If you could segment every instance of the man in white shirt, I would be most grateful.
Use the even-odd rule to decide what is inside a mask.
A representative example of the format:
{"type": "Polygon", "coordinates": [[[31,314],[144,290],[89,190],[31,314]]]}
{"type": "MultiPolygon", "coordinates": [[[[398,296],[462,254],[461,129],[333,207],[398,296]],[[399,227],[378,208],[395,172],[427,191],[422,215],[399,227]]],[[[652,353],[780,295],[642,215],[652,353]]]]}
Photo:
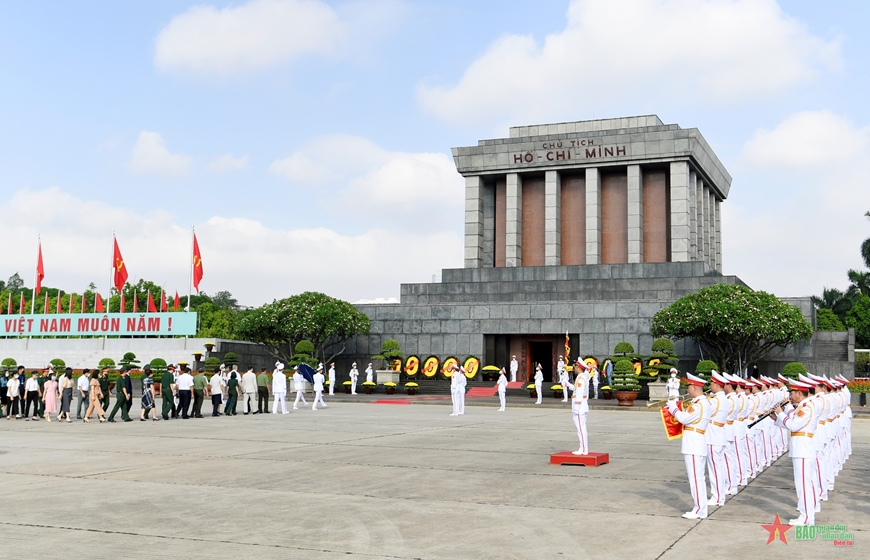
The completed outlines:
{"type": "Polygon", "coordinates": [[[272,414],[277,414],[279,402],[282,410],[282,414],[287,414],[288,412],[286,406],[286,391],[287,389],[286,376],[283,371],[284,369],[284,364],[280,362],[276,362],[276,367],[273,372],[272,381],[272,392],[274,397],[272,414]]]}
{"type": "Polygon", "coordinates": [[[88,373],[91,371],[87,368],[78,379],[77,384],[78,395],[77,408],[77,419],[82,419],[82,408],[86,410],[89,405],[89,382],[88,373]]]}
{"type": "Polygon", "coordinates": [[[542,394],[543,380],[542,365],[538,362],[536,369],[534,380],[534,384],[537,396],[536,404],[542,404],[542,394]]]}
{"type": "Polygon", "coordinates": [[[213,408],[212,416],[215,417],[220,416],[220,408],[225,388],[225,385],[222,377],[219,373],[215,373],[211,378],[209,382],[211,390],[211,396],[213,408]]]}
{"type": "Polygon", "coordinates": [[[243,414],[246,415],[252,412],[256,412],[257,406],[258,391],[257,386],[257,380],[253,366],[249,366],[247,371],[241,376],[241,382],[243,394],[242,398],[243,410],[243,414]]]}
{"type": "Polygon", "coordinates": [[[313,376],[314,385],[313,383],[313,389],[315,394],[313,402],[312,410],[317,410],[318,401],[324,407],[328,407],[323,400],[322,396],[325,378],[322,372],[322,368],[321,366],[313,376]]]}
{"type": "Polygon", "coordinates": [[[356,395],[356,386],[359,374],[356,362],[352,363],[352,368],[349,375],[351,383],[351,394],[356,395]]]}
{"type": "Polygon", "coordinates": [[[515,355],[513,355],[511,360],[510,367],[511,378],[511,382],[516,382],[516,380],[518,369],[518,362],[515,355]]]}
{"type": "Polygon", "coordinates": [[[178,389],[179,397],[179,406],[181,417],[184,419],[189,419],[188,410],[190,406],[193,386],[194,382],[193,377],[187,368],[185,368],[183,373],[179,375],[176,381],[176,385],[178,389]]]}
{"type": "Polygon", "coordinates": [[[304,384],[305,380],[303,376],[299,373],[298,366],[294,368],[294,373],[292,377],[293,382],[294,386],[294,390],[296,393],[296,398],[293,407],[294,410],[297,410],[299,401],[301,400],[303,404],[307,405],[307,402],[304,396],[304,384]]]}
{"type": "Polygon", "coordinates": [[[333,361],[330,366],[328,373],[329,387],[329,395],[332,396],[334,395],[335,383],[336,379],[335,374],[335,364],[333,361]]]}
{"type": "Polygon", "coordinates": [[[26,420],[30,420],[29,413],[30,404],[33,404],[33,420],[39,420],[38,409],[40,399],[42,391],[41,391],[38,383],[37,372],[33,370],[31,378],[27,379],[25,383],[25,390],[26,400],[24,416],[26,420]]]}

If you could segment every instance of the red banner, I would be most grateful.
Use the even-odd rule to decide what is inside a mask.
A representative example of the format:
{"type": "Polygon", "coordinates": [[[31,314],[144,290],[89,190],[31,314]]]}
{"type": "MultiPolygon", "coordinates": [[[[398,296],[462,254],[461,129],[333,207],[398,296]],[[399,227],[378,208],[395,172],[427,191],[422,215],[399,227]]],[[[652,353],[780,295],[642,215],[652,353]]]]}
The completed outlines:
{"type": "MultiPolygon", "coordinates": [[[[666,406],[662,406],[660,410],[663,423],[668,440],[673,440],[682,437],[683,433],[683,424],[678,421],[670,412],[666,406]]],[[[683,410],[682,401],[677,401],[677,407],[679,410],[683,410]]]]}

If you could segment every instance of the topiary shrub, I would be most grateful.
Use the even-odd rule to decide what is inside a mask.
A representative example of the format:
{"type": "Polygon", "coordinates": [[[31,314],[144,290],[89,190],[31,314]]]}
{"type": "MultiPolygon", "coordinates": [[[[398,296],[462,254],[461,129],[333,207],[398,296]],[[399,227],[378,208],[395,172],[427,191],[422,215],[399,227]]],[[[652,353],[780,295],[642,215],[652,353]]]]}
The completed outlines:
{"type": "Polygon", "coordinates": [[[403,356],[398,342],[393,339],[387,339],[382,343],[382,347],[380,353],[372,356],[372,359],[377,360],[382,360],[387,363],[384,367],[389,368],[394,365],[396,360],[401,360],[403,356]]]}
{"type": "Polygon", "coordinates": [[[614,391],[640,391],[641,387],[636,375],[634,366],[631,361],[624,359],[620,359],[615,363],[612,377],[613,381],[611,386],[614,391]]]}
{"type": "Polygon", "coordinates": [[[790,379],[798,379],[798,375],[806,375],[807,371],[805,366],[799,362],[790,362],[783,367],[782,374],[786,377],[790,379]]]}
{"type": "Polygon", "coordinates": [[[160,358],[153,358],[150,363],[151,369],[155,376],[161,375],[167,371],[167,363],[164,359],[160,358]]]}
{"type": "Polygon", "coordinates": [[[49,363],[53,366],[56,371],[65,369],[66,366],[65,361],[59,358],[55,358],[57,359],[52,359],[49,363]]]}
{"type": "Polygon", "coordinates": [[[674,344],[669,339],[665,338],[659,338],[654,341],[652,345],[651,349],[654,353],[658,353],[673,354],[675,350],[674,344]]]}
{"type": "Polygon", "coordinates": [[[306,364],[315,367],[318,363],[314,355],[316,349],[313,343],[307,340],[302,340],[295,345],[295,353],[288,362],[288,366],[292,368],[300,364],[306,364]]]}
{"type": "Polygon", "coordinates": [[[112,358],[107,357],[100,360],[98,365],[100,369],[108,368],[112,371],[116,370],[115,369],[116,363],[112,358]]]}
{"type": "Polygon", "coordinates": [[[5,370],[11,370],[17,368],[17,363],[15,359],[11,358],[5,358],[0,365],[5,370]]]}
{"type": "Polygon", "coordinates": [[[624,341],[617,344],[614,349],[614,354],[618,354],[624,356],[627,354],[633,354],[635,351],[634,347],[629,343],[624,341]]]}
{"type": "Polygon", "coordinates": [[[234,365],[239,365],[239,359],[237,354],[233,352],[228,352],[224,354],[223,361],[224,364],[231,368],[234,365]]]}
{"type": "Polygon", "coordinates": [[[703,360],[698,363],[695,369],[695,373],[698,374],[709,375],[713,369],[719,371],[718,365],[714,362],[710,360],[703,360]]]}
{"type": "Polygon", "coordinates": [[[209,373],[214,373],[220,366],[220,360],[216,357],[210,357],[205,360],[204,367],[205,371],[209,373]]]}
{"type": "Polygon", "coordinates": [[[140,362],[136,357],[136,355],[132,352],[126,352],[123,356],[119,363],[122,369],[130,370],[135,369],[140,362]]]}

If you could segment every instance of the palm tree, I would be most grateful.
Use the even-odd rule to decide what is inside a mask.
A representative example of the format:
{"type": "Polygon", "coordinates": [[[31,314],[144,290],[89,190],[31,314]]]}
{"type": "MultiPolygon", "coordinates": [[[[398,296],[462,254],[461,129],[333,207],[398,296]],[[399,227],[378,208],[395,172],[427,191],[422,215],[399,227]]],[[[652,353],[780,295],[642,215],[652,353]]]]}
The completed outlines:
{"type": "Polygon", "coordinates": [[[843,321],[845,320],[846,313],[850,310],[854,303],[854,297],[842,291],[835,288],[832,289],[824,288],[821,297],[813,296],[811,298],[814,305],[819,309],[825,308],[829,309],[843,321]]]}
{"type": "Polygon", "coordinates": [[[857,299],[860,294],[870,296],[870,272],[865,272],[854,270],[849,270],[847,274],[851,284],[847,290],[846,295],[853,299],[857,299]]]}

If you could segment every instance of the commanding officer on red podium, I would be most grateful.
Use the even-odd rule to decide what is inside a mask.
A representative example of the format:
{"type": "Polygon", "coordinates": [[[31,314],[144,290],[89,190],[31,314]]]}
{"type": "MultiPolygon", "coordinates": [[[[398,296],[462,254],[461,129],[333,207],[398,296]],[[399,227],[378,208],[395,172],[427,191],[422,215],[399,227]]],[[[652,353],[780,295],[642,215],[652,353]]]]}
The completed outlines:
{"type": "Polygon", "coordinates": [[[682,517],[689,519],[703,519],[707,517],[708,509],[705,474],[706,458],[709,450],[704,436],[711,418],[712,406],[703,394],[704,379],[687,372],[686,377],[689,395],[693,398],[684,412],[678,409],[675,400],[670,400],[667,405],[669,411],[675,419],[684,425],[682,440],[682,451],[685,460],[694,506],[691,511],[684,513],[682,517]]]}
{"type": "Polygon", "coordinates": [[[567,383],[567,387],[573,391],[572,406],[572,416],[578,435],[580,442],[580,448],[572,454],[579,455],[588,455],[589,451],[588,440],[588,433],[586,423],[589,410],[588,402],[589,386],[589,366],[579,358],[575,365],[575,371],[577,374],[574,384],[567,383]]]}

